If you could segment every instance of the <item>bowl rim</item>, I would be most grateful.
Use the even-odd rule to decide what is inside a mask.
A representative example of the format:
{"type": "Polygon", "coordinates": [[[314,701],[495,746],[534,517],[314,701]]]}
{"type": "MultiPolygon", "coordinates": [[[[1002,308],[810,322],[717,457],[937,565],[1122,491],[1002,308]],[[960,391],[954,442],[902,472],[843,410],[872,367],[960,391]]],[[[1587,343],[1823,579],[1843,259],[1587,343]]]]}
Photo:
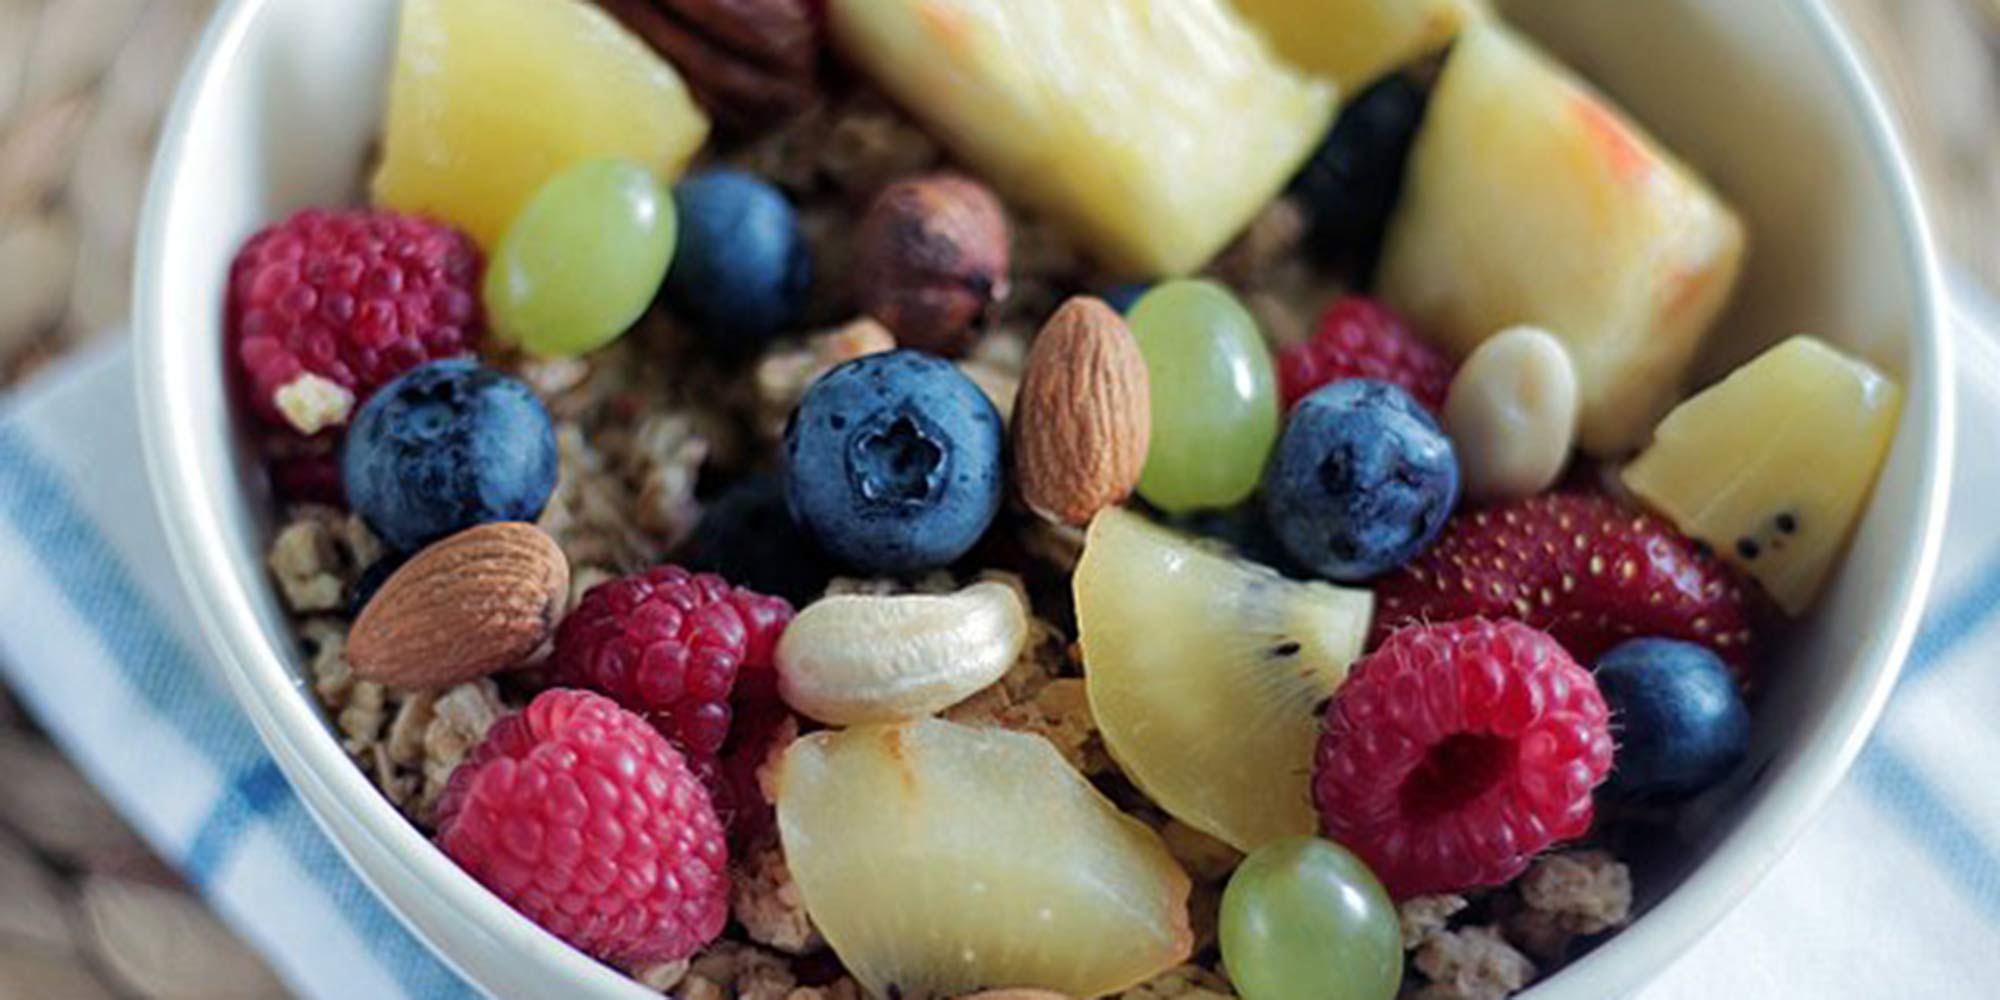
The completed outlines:
{"type": "MultiPolygon", "coordinates": [[[[329,840],[385,907],[437,956],[469,982],[493,989],[504,985],[441,948],[377,880],[422,887],[501,952],[523,955],[596,996],[658,996],[564,943],[509,907],[452,862],[394,808],[326,730],[321,711],[296,682],[289,657],[266,642],[247,591],[235,590],[223,524],[207,514],[229,484],[203,482],[191,458],[210,446],[177,385],[198,360],[168,350],[162,267],[175,214],[192,209],[170,194],[183,173],[191,117],[217,89],[269,0],[223,0],[205,30],[176,89],[149,175],[134,265],[135,380],[149,484],[181,585],[190,595],[202,636],[235,698],[329,840]],[[355,862],[361,849],[385,862],[380,870],[355,862]]],[[[1903,667],[1933,583],[1945,526],[1955,434],[1955,389],[1940,267],[1905,144],[1842,19],[1822,0],[1785,0],[1837,78],[1865,134],[1870,169],[1888,196],[1913,297],[1911,386],[1904,420],[1920,420],[1918,551],[1893,589],[1899,602],[1856,658],[1870,665],[1841,695],[1789,773],[1665,896],[1619,934],[1523,993],[1532,1000],[1625,996],[1687,951],[1757,884],[1823,807],[1874,730],[1903,667]]]]}
{"type": "Polygon", "coordinates": [[[1629,995],[1645,981],[1641,970],[1662,970],[1683,956],[1744,898],[1790,849],[1825,806],[1872,735],[1899,680],[1934,585],[1948,514],[1957,427],[1955,354],[1940,263],[1907,144],[1850,30],[1826,0],[1785,0],[1836,77],[1863,130],[1870,168],[1888,195],[1914,300],[1909,400],[1922,400],[1924,405],[1906,406],[1902,420],[1920,419],[1924,447],[1916,474],[1921,482],[1916,558],[1905,563],[1896,606],[1857,657],[1872,667],[1845,690],[1783,784],[1774,787],[1666,896],[1615,936],[1523,994],[1524,1000],[1580,1000],[1629,995]]]}
{"type": "Polygon", "coordinates": [[[505,985],[440,946],[377,879],[423,888],[461,916],[496,952],[525,955],[594,996],[640,999],[660,996],[541,929],[464,872],[396,810],[328,732],[321,710],[300,688],[285,657],[266,643],[247,593],[234,590],[222,523],[208,514],[224,485],[202,482],[189,458],[207,446],[190,408],[177,392],[177,375],[194,362],[168,351],[161,270],[177,205],[170,192],[182,173],[191,120],[235,61],[269,0],[224,0],[214,11],[179,80],[149,173],[134,260],[133,291],[136,390],[149,485],[181,586],[195,611],[202,636],[233,697],[306,805],[306,811],[349,866],[396,920],[463,979],[490,993],[505,985]],[[356,861],[363,850],[387,865],[379,871],[356,861]]]}

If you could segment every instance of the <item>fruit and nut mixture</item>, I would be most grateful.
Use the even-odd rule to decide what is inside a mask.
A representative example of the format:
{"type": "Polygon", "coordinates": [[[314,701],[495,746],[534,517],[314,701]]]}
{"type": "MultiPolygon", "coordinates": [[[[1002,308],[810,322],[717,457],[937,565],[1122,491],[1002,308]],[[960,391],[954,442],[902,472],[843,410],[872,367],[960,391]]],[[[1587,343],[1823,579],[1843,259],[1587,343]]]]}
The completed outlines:
{"type": "Polygon", "coordinates": [[[388,798],[474,879],[564,942],[683,1000],[913,1000],[970,995],[1298,1000],[1498,998],[1524,988],[1630,920],[1635,888],[1627,865],[1744,781],[1755,691],[1785,617],[1806,613],[1836,567],[1896,428],[1900,389],[1868,363],[1800,334],[1690,395],[1689,367],[1728,300],[1746,249],[1744,225],[1718,194],[1576,75],[1469,0],[406,0],[369,206],[305,209],[245,242],[228,279],[229,358],[287,518],[269,557],[333,728],[388,798]]]}

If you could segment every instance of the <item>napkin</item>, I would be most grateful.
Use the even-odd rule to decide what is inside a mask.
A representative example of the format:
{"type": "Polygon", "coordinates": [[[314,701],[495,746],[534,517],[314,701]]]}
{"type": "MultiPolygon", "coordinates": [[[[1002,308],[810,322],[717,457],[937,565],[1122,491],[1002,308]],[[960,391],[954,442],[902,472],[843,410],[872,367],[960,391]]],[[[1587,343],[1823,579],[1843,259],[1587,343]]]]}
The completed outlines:
{"type": "MultiPolygon", "coordinates": [[[[0,668],[18,697],[104,794],[303,998],[445,998],[476,995],[370,893],[314,823],[210,670],[152,508],[140,450],[128,352],[116,345],[70,361],[0,405],[0,668]]],[[[1992,992],[2000,976],[2000,724],[2000,508],[2000,463],[1990,462],[1988,428],[2000,426],[2000,343],[1980,331],[2000,330],[2000,310],[1963,287],[1959,299],[1960,442],[1952,521],[1936,596],[1889,711],[1853,772],[1795,847],[1714,931],[1640,993],[1641,1000],[1713,1000],[1717,997],[1806,998],[1960,997],[1992,992]]]]}

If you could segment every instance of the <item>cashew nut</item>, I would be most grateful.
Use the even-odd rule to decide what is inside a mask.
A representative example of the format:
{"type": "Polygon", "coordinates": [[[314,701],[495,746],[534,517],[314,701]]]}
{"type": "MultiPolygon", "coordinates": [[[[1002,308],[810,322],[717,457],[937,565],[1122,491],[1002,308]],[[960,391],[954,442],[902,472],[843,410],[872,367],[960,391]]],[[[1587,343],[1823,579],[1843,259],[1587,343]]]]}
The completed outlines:
{"type": "Polygon", "coordinates": [[[1021,594],[1008,584],[990,581],[975,584],[953,594],[841,595],[825,597],[804,609],[787,628],[775,653],[781,695],[794,709],[823,723],[847,725],[919,718],[949,707],[1000,679],[1021,654],[1028,636],[1028,612],[1021,594]]]}

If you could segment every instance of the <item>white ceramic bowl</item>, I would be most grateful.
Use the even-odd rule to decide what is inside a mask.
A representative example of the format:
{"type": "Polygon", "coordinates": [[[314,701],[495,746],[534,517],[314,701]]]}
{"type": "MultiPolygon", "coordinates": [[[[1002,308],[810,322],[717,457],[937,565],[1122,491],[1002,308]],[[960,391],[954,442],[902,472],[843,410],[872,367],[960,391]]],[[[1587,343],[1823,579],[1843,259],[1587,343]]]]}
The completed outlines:
{"type": "MultiPolygon", "coordinates": [[[[1712,341],[1711,371],[1791,332],[1815,331],[1906,379],[1909,405],[1874,501],[1837,583],[1787,643],[1758,716],[1752,776],[1717,809],[1687,819],[1684,839],[1658,845],[1638,861],[1644,914],[1627,930],[1531,991],[1535,1000],[1602,1000],[1646,983],[1717,920],[1784,850],[1844,774],[1886,699],[1917,622],[1942,530],[1950,440],[1951,385],[1934,262],[1902,152],[1854,55],[1829,13],[1814,0],[1650,0],[1513,0],[1502,5],[1534,34],[1593,77],[1717,184],[1751,221],[1753,253],[1736,305],[1712,341]]],[[[221,7],[182,84],[154,172],[138,256],[136,302],[141,410],[154,490],[185,584],[195,596],[209,644],[242,707],[328,834],[387,903],[450,964],[490,992],[513,997],[656,997],[544,934],[463,874],[399,816],[341,750],[307,688],[293,635],[262,566],[273,506],[229,400],[221,319],[226,266],[246,235],[300,206],[356,204],[363,161],[378,128],[393,35],[396,0],[232,0],[221,7]]]]}

